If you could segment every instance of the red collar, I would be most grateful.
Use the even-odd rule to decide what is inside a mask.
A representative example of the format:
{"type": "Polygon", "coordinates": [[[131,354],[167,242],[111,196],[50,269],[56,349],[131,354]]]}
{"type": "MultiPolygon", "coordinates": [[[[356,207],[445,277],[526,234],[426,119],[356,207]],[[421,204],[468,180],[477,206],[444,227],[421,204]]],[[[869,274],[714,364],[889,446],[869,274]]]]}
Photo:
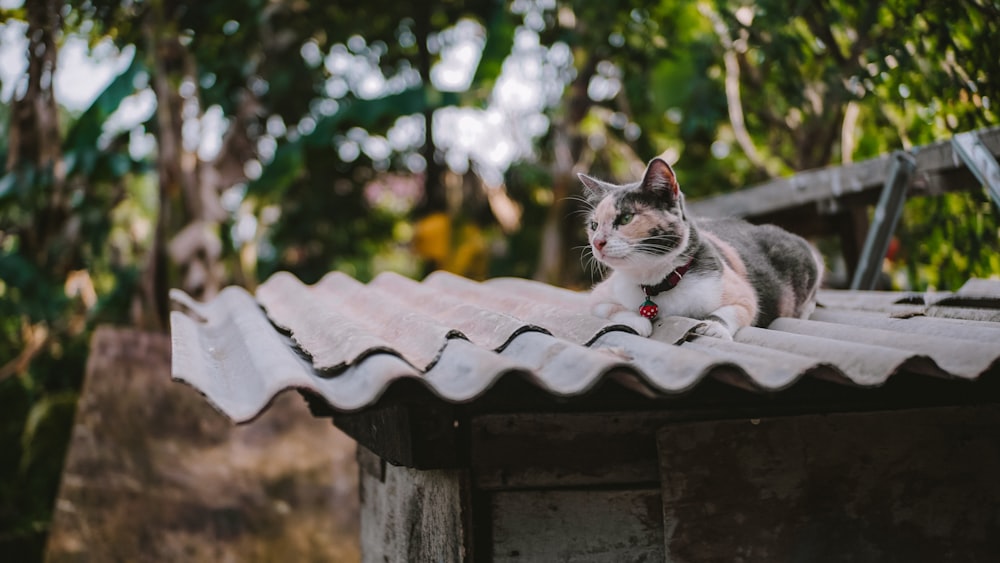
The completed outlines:
{"type": "Polygon", "coordinates": [[[647,298],[658,295],[660,293],[672,289],[677,285],[692,266],[694,261],[694,256],[687,263],[675,269],[657,284],[652,286],[646,285],[640,285],[647,298]]]}

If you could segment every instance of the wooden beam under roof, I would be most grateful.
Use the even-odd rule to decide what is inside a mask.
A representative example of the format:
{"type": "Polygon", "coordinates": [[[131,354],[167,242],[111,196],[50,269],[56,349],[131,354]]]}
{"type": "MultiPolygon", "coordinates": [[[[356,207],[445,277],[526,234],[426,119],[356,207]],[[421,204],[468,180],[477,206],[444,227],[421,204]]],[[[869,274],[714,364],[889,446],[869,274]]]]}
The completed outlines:
{"type": "MultiPolygon", "coordinates": [[[[753,221],[797,207],[823,205],[827,202],[864,194],[876,197],[884,185],[890,171],[892,152],[875,158],[855,163],[800,172],[790,177],[778,178],[735,192],[689,203],[689,208],[696,217],[742,217],[753,221]]],[[[916,170],[910,193],[930,195],[969,188],[980,183],[955,152],[951,138],[924,146],[912,148],[908,152],[916,159],[916,170]]],[[[1000,126],[978,130],[979,138],[995,157],[1000,157],[1000,126]]]]}

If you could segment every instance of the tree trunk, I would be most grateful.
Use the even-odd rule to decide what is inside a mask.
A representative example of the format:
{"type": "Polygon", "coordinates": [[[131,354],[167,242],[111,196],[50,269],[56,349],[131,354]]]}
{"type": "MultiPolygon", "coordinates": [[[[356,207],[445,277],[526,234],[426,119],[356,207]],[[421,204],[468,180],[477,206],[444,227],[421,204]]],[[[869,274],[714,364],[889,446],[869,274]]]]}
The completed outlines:
{"type": "MultiPolygon", "coordinates": [[[[185,104],[198,104],[197,113],[202,113],[196,92],[182,96],[182,85],[196,82],[197,70],[192,56],[179,41],[175,20],[165,0],[157,0],[151,4],[143,29],[152,71],[151,84],[157,100],[157,170],[159,181],[159,213],[152,247],[141,281],[142,304],[133,320],[139,327],[165,329],[169,313],[168,292],[174,283],[197,299],[211,299],[223,285],[223,270],[221,266],[222,244],[218,234],[220,223],[228,217],[219,202],[220,183],[230,180],[242,180],[242,174],[232,174],[233,162],[222,152],[212,165],[201,164],[193,147],[184,147],[182,134],[185,104]]],[[[246,143],[225,142],[224,150],[235,150],[237,159],[246,155],[246,143]]],[[[242,120],[234,120],[232,128],[240,127],[242,120]]]]}
{"type": "MultiPolygon", "coordinates": [[[[436,145],[433,133],[434,114],[435,108],[429,99],[423,111],[425,121],[425,138],[421,153],[425,160],[425,177],[424,196],[415,211],[415,216],[421,217],[435,213],[449,211],[445,188],[441,178],[442,166],[436,161],[436,145]]],[[[419,3],[415,15],[414,28],[418,50],[418,69],[424,88],[425,98],[433,87],[431,80],[432,55],[429,50],[428,39],[432,28],[431,15],[432,5],[428,3],[419,3]]]]}
{"type": "Polygon", "coordinates": [[[169,311],[168,296],[169,286],[167,244],[177,214],[173,203],[180,198],[183,176],[180,169],[181,143],[181,132],[180,99],[170,84],[178,77],[171,75],[171,70],[177,68],[178,50],[183,48],[176,40],[176,33],[170,33],[165,28],[167,21],[163,0],[153,2],[144,26],[144,33],[148,51],[152,59],[149,67],[153,69],[151,82],[157,101],[156,117],[157,131],[157,171],[159,183],[159,208],[153,243],[143,275],[141,286],[143,303],[139,318],[133,320],[138,326],[153,329],[162,329],[166,327],[169,311]]]}
{"type": "Polygon", "coordinates": [[[554,122],[552,129],[554,160],[552,167],[552,204],[548,211],[542,231],[539,261],[534,278],[539,281],[566,286],[579,279],[580,269],[569,246],[573,230],[578,227],[568,215],[568,198],[578,190],[578,182],[574,173],[580,159],[583,143],[579,133],[579,124],[589,111],[592,104],[586,91],[591,78],[596,71],[596,61],[591,57],[582,63],[575,80],[571,83],[564,116],[554,122]]]}
{"type": "Polygon", "coordinates": [[[36,201],[38,208],[35,224],[20,233],[22,253],[44,267],[59,270],[53,259],[58,260],[64,270],[68,267],[65,256],[49,256],[51,242],[61,235],[69,214],[65,186],[65,166],[62,159],[58,109],[53,89],[57,60],[56,36],[61,29],[63,0],[40,0],[26,3],[28,48],[27,52],[28,64],[27,83],[23,95],[13,100],[11,104],[6,168],[8,172],[34,172],[40,180],[36,180],[36,186],[46,191],[36,201]]]}

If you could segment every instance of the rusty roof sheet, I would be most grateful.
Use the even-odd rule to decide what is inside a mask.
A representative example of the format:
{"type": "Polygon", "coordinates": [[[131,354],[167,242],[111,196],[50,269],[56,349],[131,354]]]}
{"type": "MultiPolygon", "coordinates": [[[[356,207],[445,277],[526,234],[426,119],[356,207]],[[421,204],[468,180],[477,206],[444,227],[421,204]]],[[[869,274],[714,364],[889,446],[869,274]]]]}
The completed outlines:
{"type": "Polygon", "coordinates": [[[217,408],[239,423],[253,419],[283,390],[302,389],[322,397],[337,411],[355,411],[374,404],[392,384],[404,379],[421,381],[444,402],[465,403],[482,396],[500,379],[513,373],[555,397],[581,396],[607,377],[649,396],[680,395],[709,377],[753,391],[778,392],[810,376],[862,388],[880,386],[896,374],[918,374],[972,381],[1000,367],[1000,281],[972,280],[957,292],[925,294],[849,291],[821,291],[819,308],[809,320],[779,318],[767,328],[743,328],[732,342],[691,335],[698,321],[674,316],[659,320],[651,338],[638,337],[627,328],[589,314],[585,294],[522,279],[502,278],[479,283],[440,271],[419,282],[388,272],[365,284],[337,271],[309,286],[287,273],[274,274],[253,294],[231,286],[207,303],[198,302],[176,289],[172,294],[173,377],[197,387],[217,408]]]}

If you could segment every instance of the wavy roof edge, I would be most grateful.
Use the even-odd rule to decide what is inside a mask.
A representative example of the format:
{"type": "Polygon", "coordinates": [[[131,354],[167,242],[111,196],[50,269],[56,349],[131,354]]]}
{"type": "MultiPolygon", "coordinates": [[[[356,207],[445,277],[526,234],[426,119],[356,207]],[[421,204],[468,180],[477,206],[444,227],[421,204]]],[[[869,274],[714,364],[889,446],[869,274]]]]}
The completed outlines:
{"type": "Polygon", "coordinates": [[[420,282],[385,273],[366,285],[336,273],[309,287],[283,273],[270,277],[255,295],[231,286],[204,304],[177,290],[170,293],[175,309],[171,314],[174,378],[198,389],[218,409],[238,423],[255,419],[283,390],[304,390],[325,400],[336,411],[352,412],[374,405],[391,387],[402,381],[417,381],[440,400],[458,404],[480,400],[504,378],[517,376],[546,394],[567,399],[585,395],[609,378],[647,397],[681,396],[710,379],[757,392],[778,393],[810,377],[858,387],[877,387],[903,373],[970,381],[1000,369],[1000,281],[972,280],[956,293],[924,295],[886,292],[823,291],[817,311],[810,320],[778,319],[767,328],[744,328],[732,342],[691,335],[699,320],[673,317],[660,320],[652,338],[641,338],[624,327],[586,314],[583,294],[528,280],[507,278],[478,282],[438,272],[420,282]],[[392,294],[393,314],[369,319],[365,305],[378,301],[392,294]],[[350,323],[349,331],[330,322],[350,323]],[[970,310],[972,318],[952,318],[970,310]]]}

